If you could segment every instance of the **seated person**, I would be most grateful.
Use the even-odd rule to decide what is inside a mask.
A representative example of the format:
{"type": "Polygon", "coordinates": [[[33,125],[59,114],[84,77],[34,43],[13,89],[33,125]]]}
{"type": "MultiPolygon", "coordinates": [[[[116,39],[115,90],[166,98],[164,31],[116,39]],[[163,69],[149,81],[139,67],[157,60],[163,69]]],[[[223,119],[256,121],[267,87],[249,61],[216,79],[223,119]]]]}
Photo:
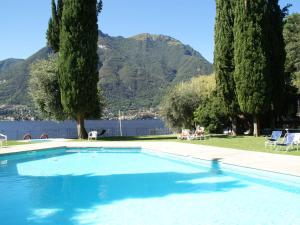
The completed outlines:
{"type": "Polygon", "coordinates": [[[177,138],[180,139],[189,139],[191,135],[191,133],[189,129],[183,129],[181,133],[179,134],[177,138]]]}
{"type": "Polygon", "coordinates": [[[194,134],[197,136],[203,136],[204,134],[204,130],[200,129],[197,129],[194,134]]]}

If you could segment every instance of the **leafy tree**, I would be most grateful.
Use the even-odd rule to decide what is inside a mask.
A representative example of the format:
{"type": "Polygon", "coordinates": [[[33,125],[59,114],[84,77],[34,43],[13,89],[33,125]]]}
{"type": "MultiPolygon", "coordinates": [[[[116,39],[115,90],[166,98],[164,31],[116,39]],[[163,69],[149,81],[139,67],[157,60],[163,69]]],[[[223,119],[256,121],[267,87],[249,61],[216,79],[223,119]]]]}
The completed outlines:
{"type": "Polygon", "coordinates": [[[215,76],[201,76],[192,80],[184,83],[180,83],[170,90],[164,97],[160,105],[160,113],[163,119],[164,119],[168,126],[178,131],[182,128],[188,128],[190,129],[195,127],[194,118],[194,113],[197,108],[204,103],[204,102],[210,94],[215,88],[215,76]]]}
{"type": "Polygon", "coordinates": [[[216,0],[216,13],[217,11],[215,26],[215,39],[214,60],[214,64],[217,86],[217,88],[224,102],[231,119],[232,125],[233,134],[236,135],[236,118],[239,108],[237,99],[235,91],[235,83],[233,75],[234,71],[234,35],[233,31],[234,21],[234,0],[216,0]]]}
{"type": "MultiPolygon", "coordinates": [[[[64,120],[70,118],[63,110],[61,102],[61,97],[58,78],[58,56],[53,54],[46,59],[40,59],[35,61],[30,65],[29,72],[29,83],[28,92],[30,96],[36,110],[40,119],[45,119],[64,120]]],[[[103,95],[99,89],[98,94],[100,101],[100,110],[104,109],[105,102],[103,98],[103,95]]]]}
{"type": "Polygon", "coordinates": [[[54,52],[58,52],[59,50],[59,45],[60,39],[59,41],[60,31],[60,25],[62,9],[62,0],[59,0],[58,2],[59,6],[57,9],[56,5],[55,0],[52,0],[51,2],[52,14],[51,18],[49,19],[48,28],[47,32],[46,32],[47,44],[54,52]]]}
{"type": "Polygon", "coordinates": [[[38,60],[31,64],[30,69],[29,90],[29,94],[31,97],[35,107],[37,110],[41,118],[45,119],[49,119],[62,120],[67,119],[67,115],[63,112],[63,108],[61,102],[61,98],[58,80],[58,67],[57,56],[52,55],[47,59],[42,59],[38,60]]]}
{"type": "Polygon", "coordinates": [[[285,19],[284,28],[284,32],[283,32],[285,44],[286,56],[285,71],[287,75],[287,82],[290,83],[294,83],[294,84],[300,91],[300,14],[298,13],[294,13],[296,14],[292,14],[285,19]]]}
{"type": "Polygon", "coordinates": [[[209,95],[206,99],[197,109],[194,113],[194,121],[198,124],[205,127],[206,130],[211,133],[222,133],[224,129],[229,123],[227,110],[223,100],[222,97],[218,96],[218,94],[216,90],[209,95]]]}
{"type": "Polygon", "coordinates": [[[266,26],[268,26],[267,5],[266,0],[258,0],[254,1],[248,0],[237,0],[235,8],[234,33],[235,38],[234,45],[234,57],[235,67],[234,78],[236,85],[236,91],[239,104],[241,111],[253,115],[254,133],[255,136],[259,135],[259,116],[270,109],[271,96],[272,92],[272,85],[270,75],[270,70],[268,62],[267,31],[266,26]]]}
{"type": "Polygon", "coordinates": [[[99,116],[99,100],[97,87],[98,79],[98,66],[97,43],[98,37],[97,14],[97,0],[92,0],[88,1],[82,0],[64,0],[64,6],[63,10],[60,36],[59,73],[59,84],[61,92],[61,101],[65,112],[69,115],[76,119],[77,123],[78,138],[87,138],[87,133],[84,126],[84,119],[90,117],[95,117],[99,116]]]}

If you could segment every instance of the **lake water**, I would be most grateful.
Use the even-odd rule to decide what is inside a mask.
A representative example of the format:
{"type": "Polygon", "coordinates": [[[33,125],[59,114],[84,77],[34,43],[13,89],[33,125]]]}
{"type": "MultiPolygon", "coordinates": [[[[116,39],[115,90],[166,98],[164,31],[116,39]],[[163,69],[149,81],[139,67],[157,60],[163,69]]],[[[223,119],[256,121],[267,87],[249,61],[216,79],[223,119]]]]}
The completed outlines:
{"type": "MultiPolygon", "coordinates": [[[[38,138],[44,133],[48,134],[49,138],[77,138],[76,121],[65,121],[61,122],[49,121],[0,121],[0,133],[6,134],[10,140],[23,139],[24,134],[28,133],[34,138],[38,138]]],[[[125,136],[150,135],[169,134],[170,130],[166,128],[164,122],[160,120],[156,119],[157,120],[122,120],[122,135],[125,136]]],[[[102,130],[106,130],[104,136],[120,136],[120,124],[118,120],[86,120],[85,124],[87,131],[96,130],[100,131],[102,130]]]]}

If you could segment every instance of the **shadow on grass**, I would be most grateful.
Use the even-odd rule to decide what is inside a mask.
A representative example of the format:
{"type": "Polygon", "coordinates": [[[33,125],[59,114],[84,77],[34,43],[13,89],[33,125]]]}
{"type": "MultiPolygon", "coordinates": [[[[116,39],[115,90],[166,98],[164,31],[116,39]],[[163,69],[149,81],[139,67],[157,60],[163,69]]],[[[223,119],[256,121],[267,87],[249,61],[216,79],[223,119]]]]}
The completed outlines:
{"type": "Polygon", "coordinates": [[[254,136],[244,135],[235,136],[227,135],[212,135],[210,138],[226,139],[235,139],[246,138],[250,138],[254,136]]]}

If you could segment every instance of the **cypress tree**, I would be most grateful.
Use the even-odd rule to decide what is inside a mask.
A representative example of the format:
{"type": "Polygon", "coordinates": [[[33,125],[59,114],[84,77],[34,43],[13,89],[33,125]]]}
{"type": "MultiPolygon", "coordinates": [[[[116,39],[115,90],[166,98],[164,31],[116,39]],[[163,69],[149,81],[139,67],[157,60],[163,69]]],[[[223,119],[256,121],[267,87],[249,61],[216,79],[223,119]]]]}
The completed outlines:
{"type": "Polygon", "coordinates": [[[269,62],[268,59],[267,29],[268,24],[267,9],[267,4],[266,0],[258,0],[254,1],[250,0],[236,0],[235,4],[234,37],[235,35],[234,50],[234,57],[235,67],[234,78],[236,85],[236,91],[239,105],[242,112],[250,114],[253,116],[254,133],[255,136],[259,135],[259,117],[265,112],[270,109],[271,95],[272,86],[271,86],[269,62]]]}
{"type": "Polygon", "coordinates": [[[98,66],[97,43],[98,37],[97,14],[96,0],[64,0],[60,37],[59,71],[59,81],[61,93],[61,101],[65,112],[76,119],[77,123],[78,138],[87,138],[87,133],[84,127],[84,119],[98,112],[99,108],[99,97],[97,88],[98,78],[98,66]]]}
{"type": "Polygon", "coordinates": [[[299,13],[295,13],[290,15],[284,20],[284,38],[285,42],[286,58],[285,66],[286,80],[287,84],[291,85],[295,85],[298,90],[298,94],[300,91],[300,15],[299,13]]]}
{"type": "Polygon", "coordinates": [[[271,110],[273,114],[273,126],[275,126],[275,117],[279,115],[281,111],[282,107],[283,100],[285,93],[285,80],[284,67],[286,55],[285,52],[285,47],[283,35],[283,28],[284,24],[283,20],[284,18],[284,14],[281,9],[279,5],[278,0],[268,0],[268,14],[269,20],[268,33],[267,31],[268,37],[268,44],[269,42],[268,51],[268,63],[270,66],[270,71],[272,82],[272,101],[271,110]]]}
{"type": "Polygon", "coordinates": [[[233,75],[234,71],[234,35],[233,31],[234,21],[234,13],[233,0],[216,0],[216,10],[215,33],[214,65],[217,85],[217,89],[219,93],[224,101],[232,123],[232,130],[234,135],[236,135],[236,117],[239,110],[237,99],[235,92],[235,84],[233,75]]]}
{"type": "Polygon", "coordinates": [[[62,14],[63,10],[63,0],[58,0],[57,3],[57,13],[59,24],[61,23],[62,14]]]}
{"type": "Polygon", "coordinates": [[[59,50],[59,44],[60,28],[60,24],[57,9],[55,2],[55,0],[52,0],[51,4],[52,14],[51,18],[49,19],[48,28],[46,35],[47,39],[47,44],[54,52],[58,52],[59,50]]]}

